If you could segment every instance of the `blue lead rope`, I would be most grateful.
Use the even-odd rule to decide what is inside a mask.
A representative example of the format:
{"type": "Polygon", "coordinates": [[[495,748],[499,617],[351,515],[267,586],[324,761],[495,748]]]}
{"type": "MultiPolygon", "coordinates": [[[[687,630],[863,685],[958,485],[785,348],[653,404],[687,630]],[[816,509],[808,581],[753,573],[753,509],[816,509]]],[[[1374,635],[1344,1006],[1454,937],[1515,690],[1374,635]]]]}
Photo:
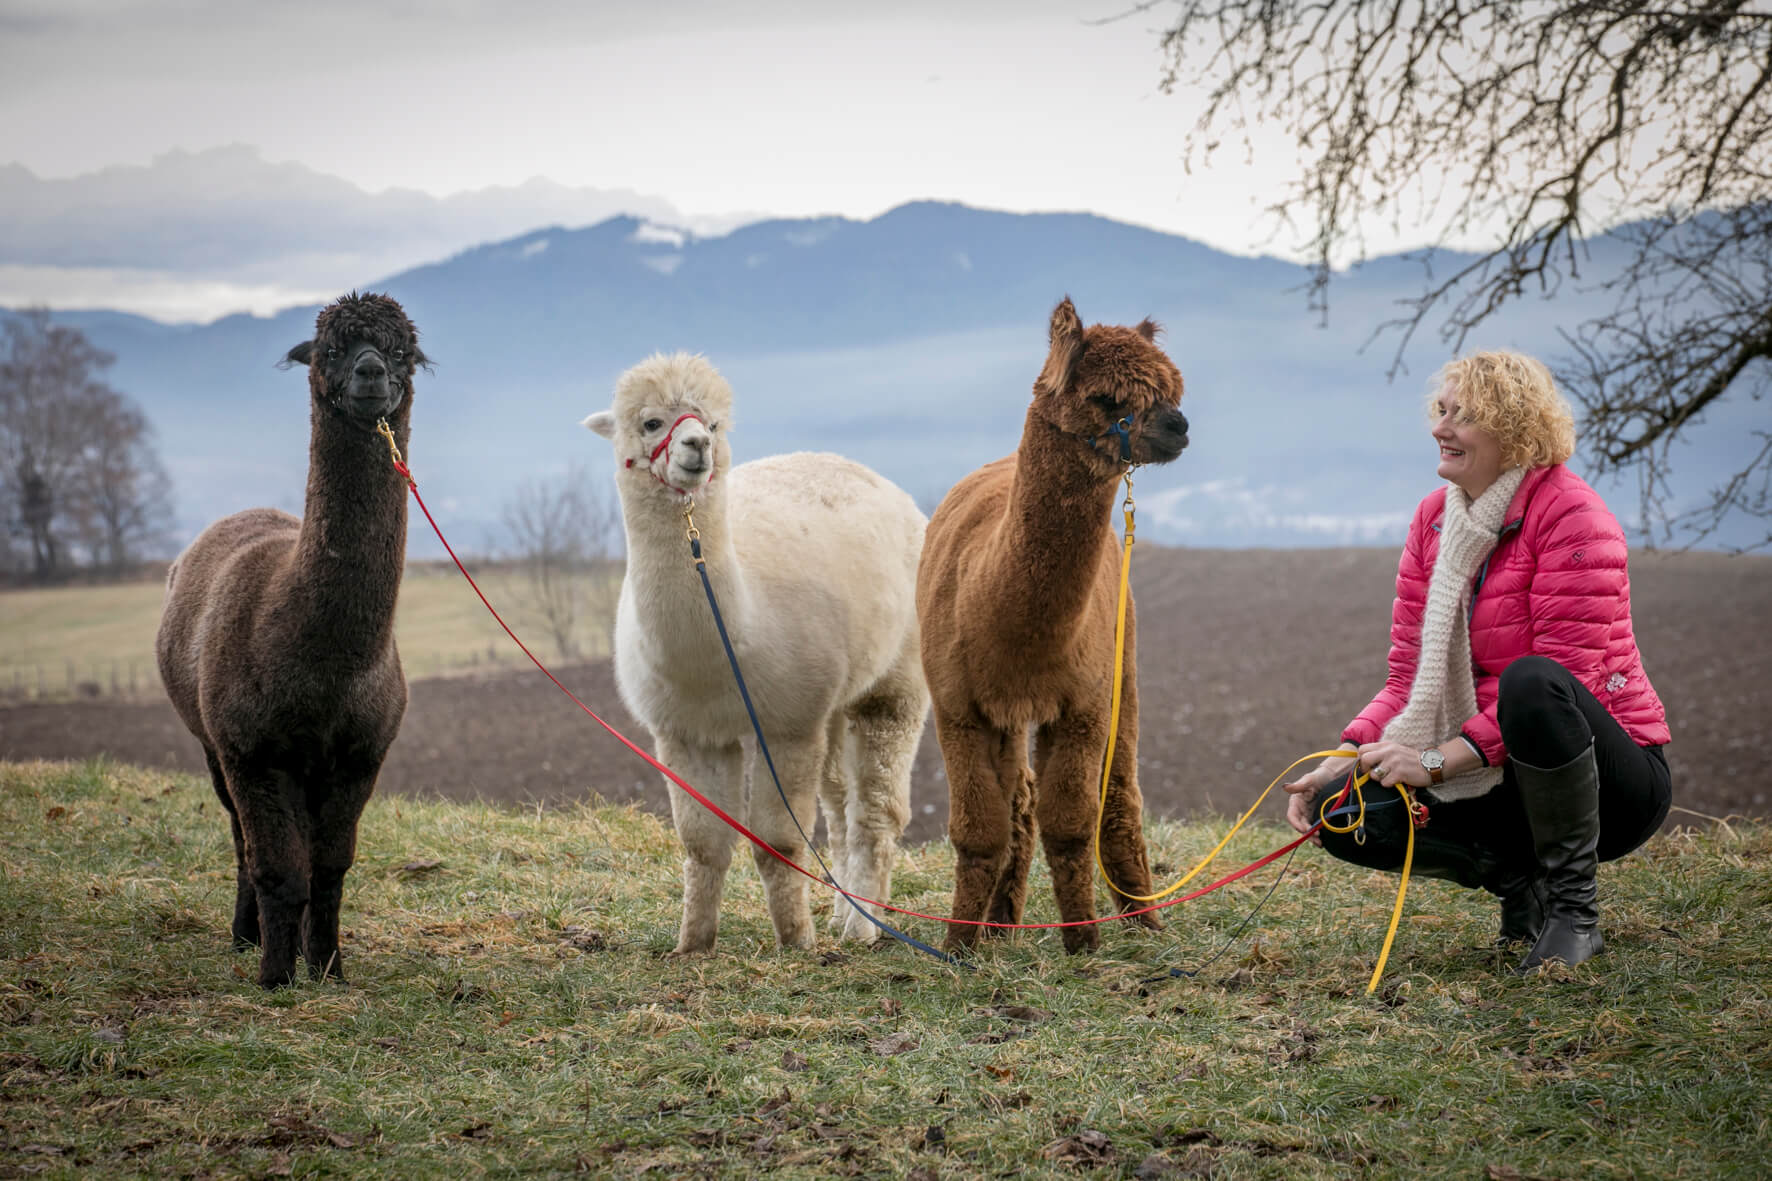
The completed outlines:
{"type": "Polygon", "coordinates": [[[843,890],[799,821],[782,788],[755,709],[726,628],[703,559],[699,537],[691,536],[691,550],[724,650],[758,742],[759,749],[784,808],[829,882],[857,913],[888,935],[945,963],[972,969],[972,965],[949,955],[891,926],[870,913],[843,890]]]}

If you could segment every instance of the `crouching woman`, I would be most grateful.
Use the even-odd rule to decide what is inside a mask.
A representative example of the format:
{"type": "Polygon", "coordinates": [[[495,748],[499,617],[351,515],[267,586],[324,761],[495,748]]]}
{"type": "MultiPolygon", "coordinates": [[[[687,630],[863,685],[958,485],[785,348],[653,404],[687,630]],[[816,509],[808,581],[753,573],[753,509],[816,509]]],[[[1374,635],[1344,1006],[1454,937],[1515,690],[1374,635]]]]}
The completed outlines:
{"type": "MultiPolygon", "coordinates": [[[[1384,788],[1405,784],[1428,810],[1416,837],[1413,872],[1485,889],[1500,898],[1500,944],[1529,943],[1520,971],[1554,960],[1576,965],[1600,952],[1595,866],[1636,849],[1660,828],[1671,803],[1670,775],[1661,747],[1670,739],[1662,704],[1645,673],[1632,629],[1625,537],[1600,496],[1564,464],[1574,447],[1573,417],[1543,364],[1519,354],[1486,351],[1455,361],[1440,372],[1428,401],[1443,486],[1428,495],[1415,512],[1397,574],[1386,684],[1342,733],[1342,747],[1384,788]]],[[[1322,846],[1341,860],[1384,871],[1401,869],[1409,821],[1398,794],[1368,788],[1365,822],[1351,833],[1322,832],[1322,846]]],[[[1290,823],[1306,832],[1340,792],[1351,762],[1338,757],[1288,785],[1290,823]]],[[[1346,827],[1355,816],[1347,811],[1333,822],[1346,827]]]]}

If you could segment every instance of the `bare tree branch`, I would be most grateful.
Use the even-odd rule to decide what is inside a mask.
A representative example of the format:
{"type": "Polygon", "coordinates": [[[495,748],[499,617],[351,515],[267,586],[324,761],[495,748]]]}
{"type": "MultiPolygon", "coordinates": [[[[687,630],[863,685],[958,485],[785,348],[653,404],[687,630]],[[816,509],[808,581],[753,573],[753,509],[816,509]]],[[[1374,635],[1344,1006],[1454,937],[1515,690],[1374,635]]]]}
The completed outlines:
{"type": "Polygon", "coordinates": [[[586,469],[575,465],[559,476],[535,480],[522,485],[505,504],[502,515],[508,554],[518,575],[518,609],[546,630],[562,660],[578,660],[586,654],[584,628],[596,623],[611,624],[618,578],[611,569],[623,535],[618,503],[611,488],[600,493],[586,469]]]}
{"type": "Polygon", "coordinates": [[[1767,516],[1753,476],[1772,462],[1764,451],[1718,487],[1707,507],[1665,515],[1668,444],[1722,399],[1759,398],[1768,387],[1767,313],[1772,297],[1772,9],[1767,0],[1586,0],[1538,4],[1477,0],[1176,0],[1164,39],[1164,88],[1201,83],[1206,99],[1187,141],[1189,168],[1200,167],[1255,122],[1280,122],[1297,135],[1300,175],[1270,210],[1278,227],[1309,217],[1307,302],[1324,315],[1336,266],[1365,256],[1365,233],[1377,220],[1420,227],[1435,245],[1422,253],[1425,288],[1373,332],[1394,338],[1393,377],[1417,332],[1431,325],[1454,351],[1495,312],[1524,297],[1554,298],[1571,282],[1613,294],[1614,309],[1568,332],[1574,354],[1552,366],[1584,411],[1584,438],[1603,468],[1642,468],[1645,517],[1670,534],[1694,510],[1703,536],[1731,513],[1767,516]],[[1587,243],[1605,231],[1636,250],[1623,267],[1595,268],[1587,243]],[[1436,277],[1434,265],[1444,248],[1483,235],[1491,246],[1436,277]]]}
{"type": "Polygon", "coordinates": [[[5,318],[0,343],[0,510],[9,538],[0,555],[11,561],[28,559],[30,577],[44,583],[70,574],[83,548],[91,565],[119,574],[130,561],[166,545],[171,517],[171,487],[153,446],[151,426],[133,402],[98,378],[115,358],[91,345],[79,330],[52,322],[47,310],[35,309],[5,318]],[[15,536],[24,542],[16,552],[10,540],[15,536]]]}

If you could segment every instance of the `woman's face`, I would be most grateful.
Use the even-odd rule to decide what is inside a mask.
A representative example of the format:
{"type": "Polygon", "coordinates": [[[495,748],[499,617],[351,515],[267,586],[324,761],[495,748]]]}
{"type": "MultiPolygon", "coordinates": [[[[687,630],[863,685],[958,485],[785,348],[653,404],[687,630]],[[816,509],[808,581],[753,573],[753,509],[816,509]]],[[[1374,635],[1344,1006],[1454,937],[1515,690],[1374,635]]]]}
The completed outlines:
{"type": "Polygon", "coordinates": [[[1475,425],[1460,421],[1459,395],[1456,386],[1448,386],[1437,399],[1436,408],[1439,412],[1432,424],[1431,432],[1439,447],[1439,462],[1437,473],[1440,477],[1456,484],[1472,499],[1481,495],[1500,476],[1503,465],[1499,441],[1493,434],[1475,425]]]}

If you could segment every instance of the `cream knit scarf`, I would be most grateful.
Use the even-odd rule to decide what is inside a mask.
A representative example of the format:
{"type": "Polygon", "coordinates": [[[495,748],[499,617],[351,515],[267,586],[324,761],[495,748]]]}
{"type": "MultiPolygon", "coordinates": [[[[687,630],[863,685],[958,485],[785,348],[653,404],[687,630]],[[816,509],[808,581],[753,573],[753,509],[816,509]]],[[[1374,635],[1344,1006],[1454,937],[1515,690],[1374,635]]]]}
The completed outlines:
{"type": "MultiPolygon", "coordinates": [[[[1525,469],[1517,466],[1504,472],[1474,502],[1454,483],[1446,488],[1438,553],[1430,580],[1420,631],[1418,668],[1404,709],[1384,728],[1383,738],[1424,750],[1455,736],[1464,722],[1477,712],[1467,611],[1474,577],[1497,543],[1505,513],[1524,477],[1525,469]]],[[[1484,766],[1448,779],[1430,789],[1436,800],[1449,801],[1479,797],[1501,781],[1503,768],[1484,766]]]]}

